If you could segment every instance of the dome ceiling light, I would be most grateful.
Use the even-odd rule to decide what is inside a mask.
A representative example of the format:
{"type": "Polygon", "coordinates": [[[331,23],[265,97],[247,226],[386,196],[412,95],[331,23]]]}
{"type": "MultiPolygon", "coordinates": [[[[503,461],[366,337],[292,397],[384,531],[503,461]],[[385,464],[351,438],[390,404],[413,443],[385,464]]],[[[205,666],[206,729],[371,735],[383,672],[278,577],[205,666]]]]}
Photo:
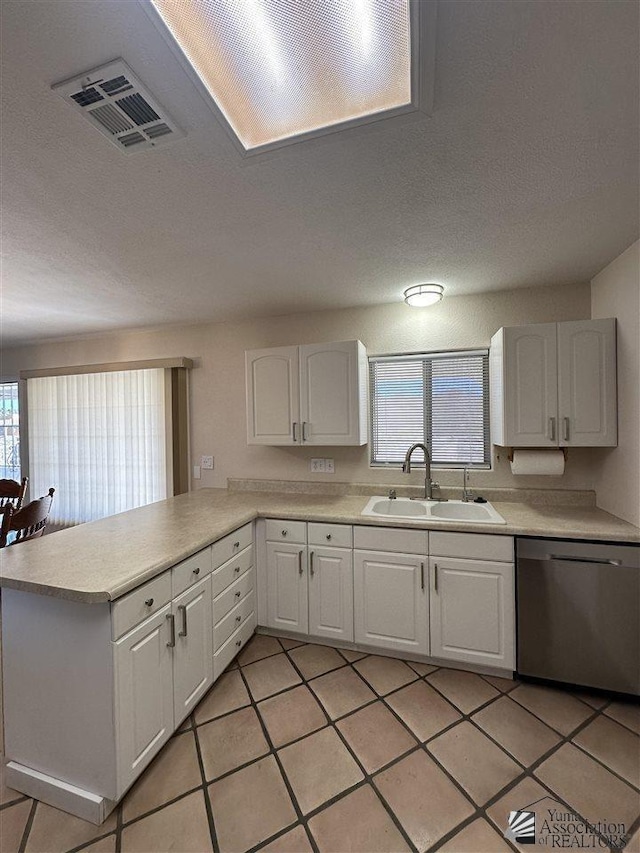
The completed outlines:
{"type": "Polygon", "coordinates": [[[408,288],[404,291],[404,301],[409,305],[413,307],[423,307],[432,305],[438,302],[443,298],[444,288],[442,285],[434,283],[426,283],[412,286],[408,288]]]}

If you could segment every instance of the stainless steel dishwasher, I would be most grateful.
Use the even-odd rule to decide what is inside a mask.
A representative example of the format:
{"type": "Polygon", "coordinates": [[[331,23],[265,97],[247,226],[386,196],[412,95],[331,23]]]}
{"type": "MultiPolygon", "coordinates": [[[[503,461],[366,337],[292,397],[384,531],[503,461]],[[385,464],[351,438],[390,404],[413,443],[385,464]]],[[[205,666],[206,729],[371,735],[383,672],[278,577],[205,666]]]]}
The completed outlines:
{"type": "Polygon", "coordinates": [[[640,546],[517,538],[517,668],[518,674],[640,695],[640,546]]]}

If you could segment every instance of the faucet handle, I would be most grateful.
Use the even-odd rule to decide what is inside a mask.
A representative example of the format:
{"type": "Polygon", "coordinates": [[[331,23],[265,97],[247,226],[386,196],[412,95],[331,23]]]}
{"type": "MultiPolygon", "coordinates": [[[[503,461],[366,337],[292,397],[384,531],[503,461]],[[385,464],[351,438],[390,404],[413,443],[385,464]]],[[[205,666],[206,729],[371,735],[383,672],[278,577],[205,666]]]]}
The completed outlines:
{"type": "Polygon", "coordinates": [[[388,495],[389,500],[395,500],[397,497],[397,493],[395,489],[390,489],[388,495]]]}

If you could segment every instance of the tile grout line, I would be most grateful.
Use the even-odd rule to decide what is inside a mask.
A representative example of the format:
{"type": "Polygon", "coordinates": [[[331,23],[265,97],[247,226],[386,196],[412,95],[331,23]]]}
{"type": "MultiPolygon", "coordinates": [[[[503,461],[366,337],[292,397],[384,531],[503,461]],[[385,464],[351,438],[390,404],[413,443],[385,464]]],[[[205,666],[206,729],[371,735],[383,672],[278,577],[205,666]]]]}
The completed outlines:
{"type": "MultiPolygon", "coordinates": [[[[220,848],[218,842],[214,816],[208,793],[208,787],[202,754],[198,731],[194,724],[193,733],[195,742],[197,757],[202,783],[203,795],[211,842],[214,853],[219,853],[220,848]]],[[[190,716],[193,724],[195,722],[194,711],[190,716]]]]}
{"type": "Polygon", "coordinates": [[[26,822],[18,849],[20,853],[24,853],[33,824],[35,817],[36,809],[39,801],[33,799],[31,808],[26,822]]]}

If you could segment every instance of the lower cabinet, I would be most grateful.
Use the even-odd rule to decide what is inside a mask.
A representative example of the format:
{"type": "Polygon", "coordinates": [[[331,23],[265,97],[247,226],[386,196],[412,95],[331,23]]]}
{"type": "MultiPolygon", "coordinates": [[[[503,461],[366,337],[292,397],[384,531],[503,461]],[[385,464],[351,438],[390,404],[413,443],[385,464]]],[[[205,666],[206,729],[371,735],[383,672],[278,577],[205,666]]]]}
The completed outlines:
{"type": "Polygon", "coordinates": [[[267,558],[266,566],[267,572],[267,610],[269,627],[302,634],[309,634],[308,602],[307,547],[301,544],[278,542],[267,542],[266,550],[267,558]]]}
{"type": "Polygon", "coordinates": [[[174,707],[175,723],[177,726],[193,709],[212,684],[213,680],[211,576],[208,576],[173,601],[172,614],[174,619],[175,645],[173,651],[174,707]]]}
{"type": "Polygon", "coordinates": [[[309,546],[309,633],[315,635],[332,639],[353,642],[354,637],[353,620],[353,553],[351,549],[341,548],[309,546]]]}
{"type": "Polygon", "coordinates": [[[425,557],[409,554],[355,550],[354,555],[354,628],[355,642],[398,651],[425,655],[429,653],[429,639],[425,557]]]}

